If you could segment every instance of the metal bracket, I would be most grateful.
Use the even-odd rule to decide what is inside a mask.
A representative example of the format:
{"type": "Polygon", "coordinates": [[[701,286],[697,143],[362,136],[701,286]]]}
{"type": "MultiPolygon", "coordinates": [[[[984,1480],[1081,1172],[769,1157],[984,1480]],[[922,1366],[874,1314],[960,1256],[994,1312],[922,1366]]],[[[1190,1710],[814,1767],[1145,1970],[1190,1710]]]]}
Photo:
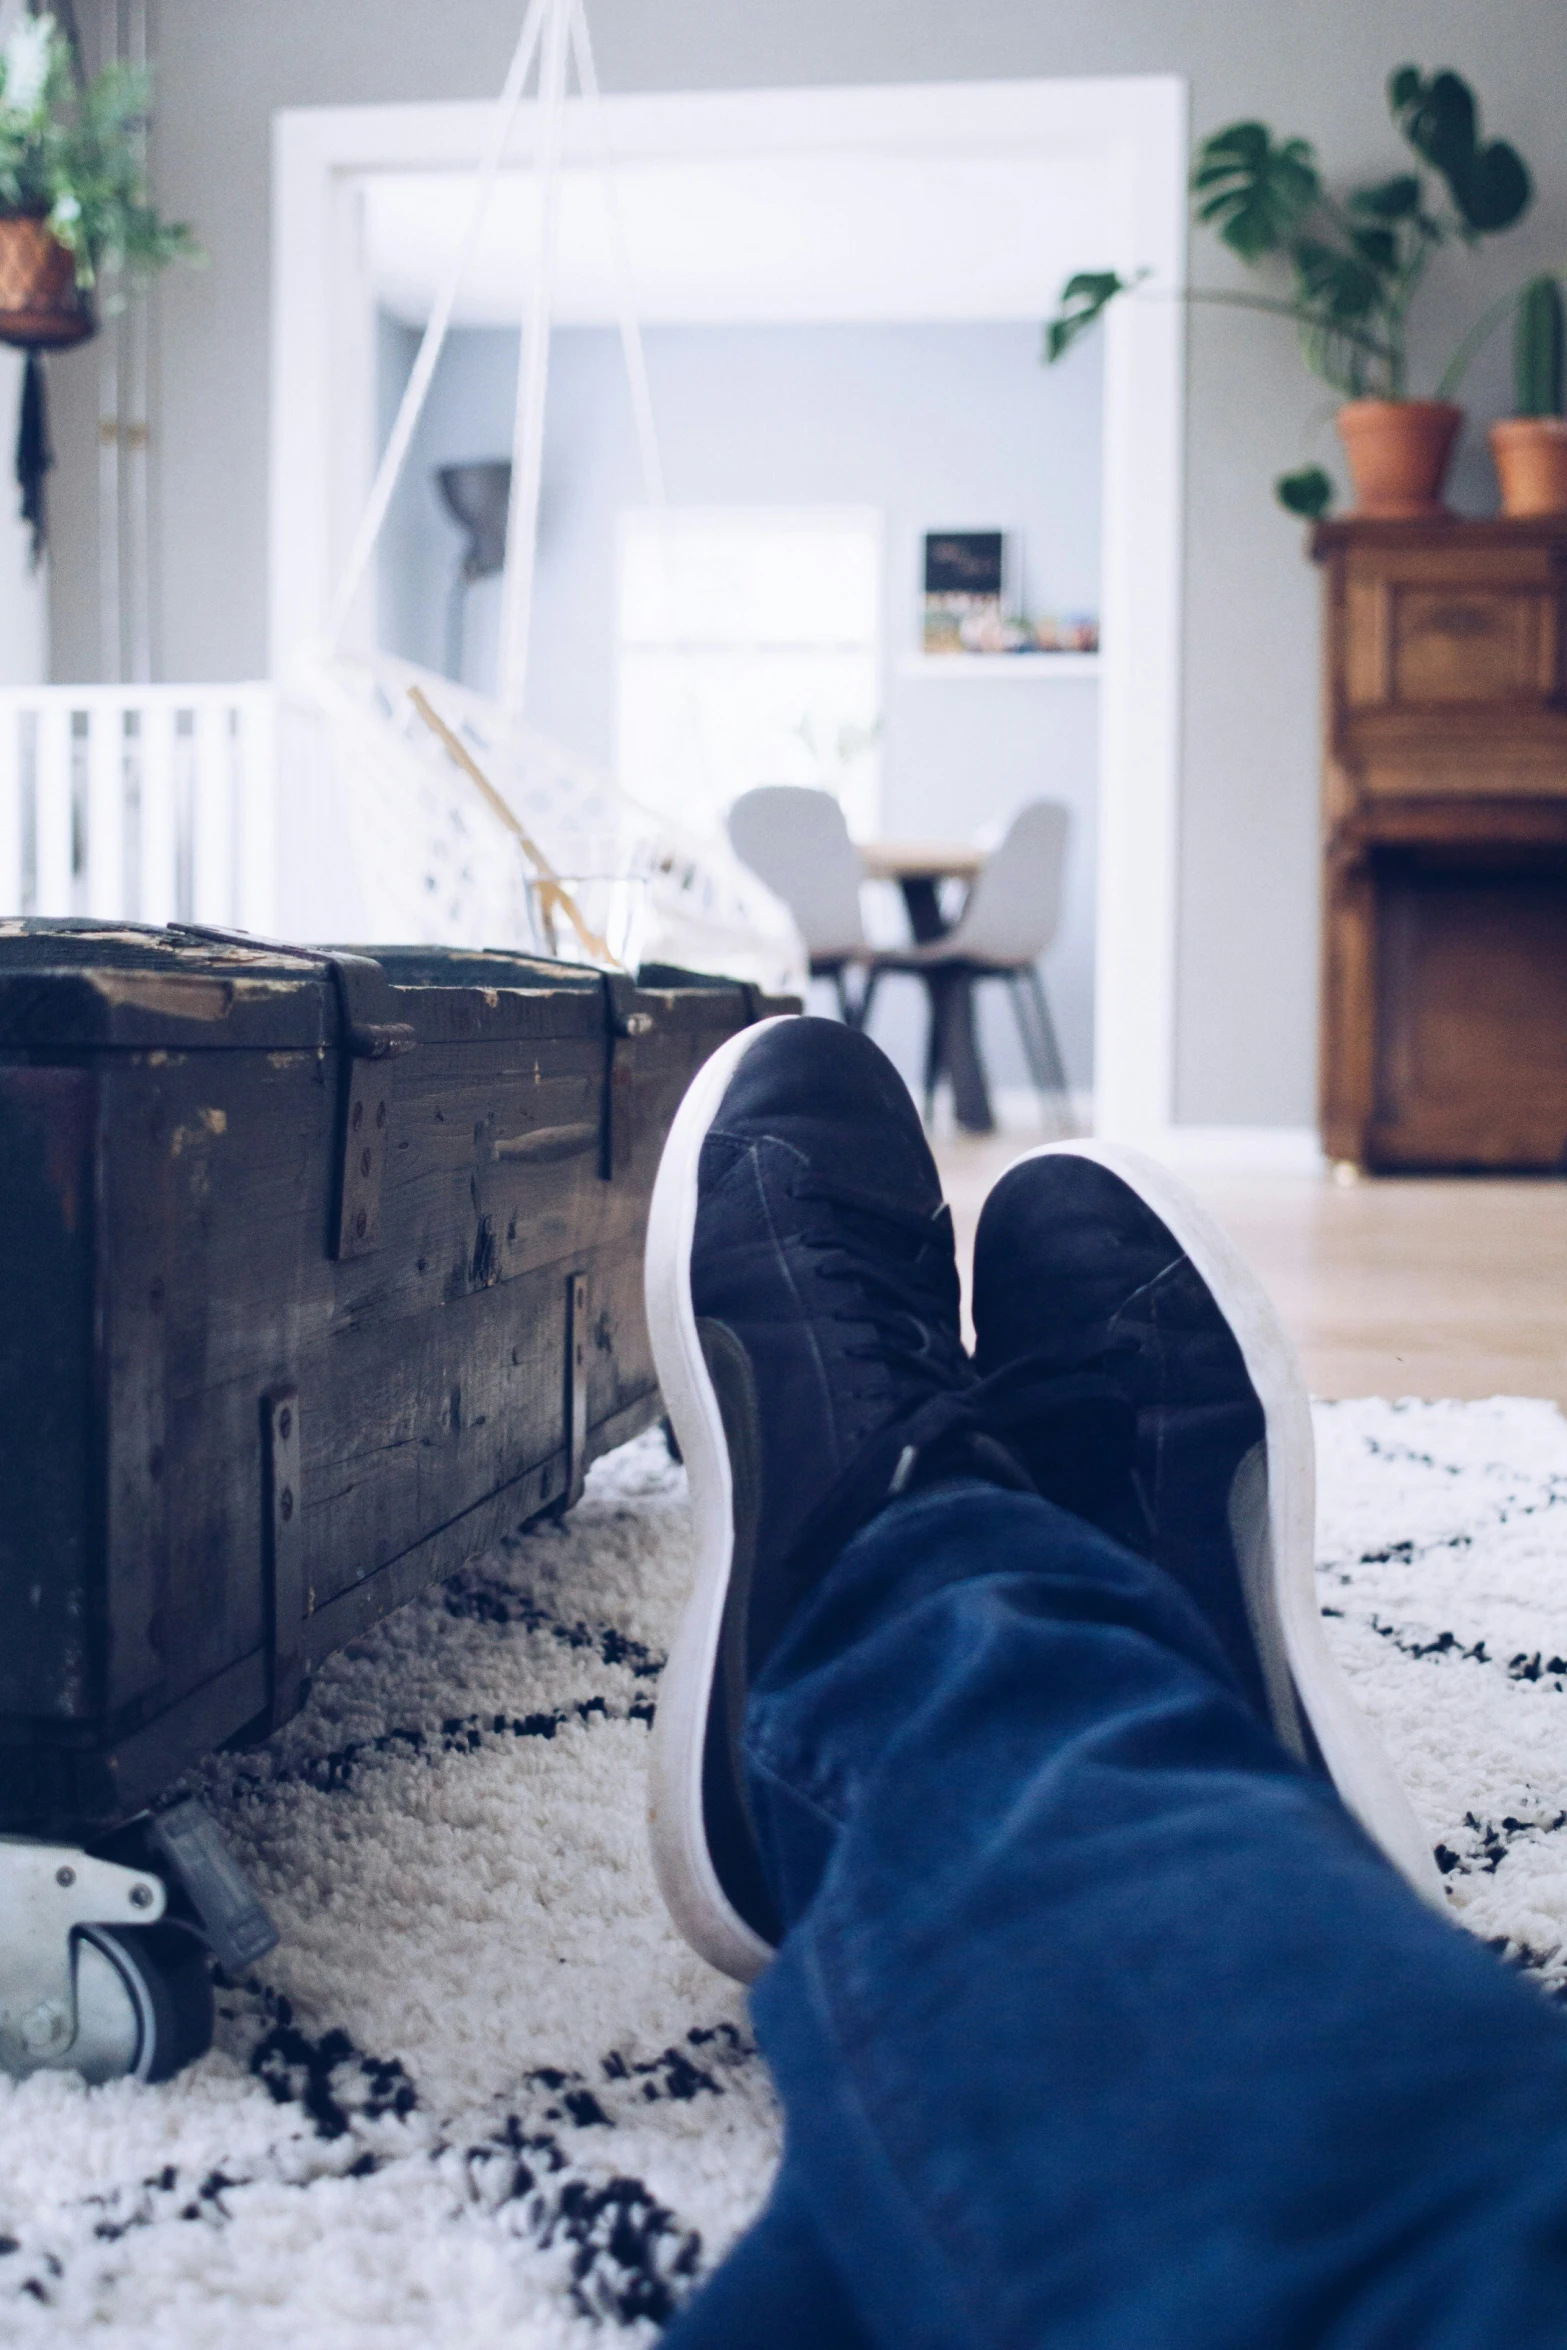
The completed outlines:
{"type": "Polygon", "coordinates": [[[564,1491],[560,1506],[562,1513],[579,1501],[585,1484],[588,1423],[588,1286],[586,1273],[576,1272],[566,1276],[564,1416],[566,1461],[564,1491]]]}
{"type": "Polygon", "coordinates": [[[340,1261],[370,1254],[377,1247],[381,1188],[390,1136],[393,1061],[416,1045],[413,1027],[395,1018],[397,998],[381,966],[370,958],[336,951],[326,958],[338,993],[343,1070],[338,1163],[331,1254],[340,1261]]]}
{"type": "Polygon", "coordinates": [[[656,1024],[652,1013],[637,1001],[639,992],[635,979],[625,974],[607,974],[604,979],[607,1043],[600,1175],[604,1181],[613,1180],[618,1168],[622,1168],[634,1142],[631,1056],[625,1044],[651,1032],[656,1024]]]}
{"type": "Polygon", "coordinates": [[[235,1859],[212,1816],[197,1798],[186,1796],[148,1822],[148,1835],[196,1912],[209,1945],[219,1963],[231,1974],[240,1973],[278,1944],[278,1930],[235,1859]]]}
{"type": "Polygon", "coordinates": [[[301,1453],[298,1391],[291,1386],[274,1391],[263,1400],[264,1538],[269,1599],[271,1667],[267,1727],[277,1728],[300,1709],[304,1685],[304,1623],[307,1605],[300,1470],[301,1453]]]}
{"type": "Polygon", "coordinates": [[[0,1836],[0,2069],[17,2078],[60,2060],[76,2039],[78,2023],[71,1941],[73,1930],[85,1926],[145,1926],[162,1917],[166,1903],[165,1886],[152,1875],[89,1855],[77,1848],[0,1836]]]}

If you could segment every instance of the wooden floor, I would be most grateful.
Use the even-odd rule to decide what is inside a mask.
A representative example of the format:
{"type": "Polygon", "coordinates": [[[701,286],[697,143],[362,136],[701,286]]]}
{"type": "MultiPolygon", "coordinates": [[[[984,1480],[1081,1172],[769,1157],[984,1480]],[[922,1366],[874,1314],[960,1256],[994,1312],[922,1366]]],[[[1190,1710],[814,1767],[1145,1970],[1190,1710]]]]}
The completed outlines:
{"type": "MultiPolygon", "coordinates": [[[[1369,1395],[1472,1398],[1503,1394],[1549,1397],[1567,1411],[1567,1181],[1368,1179],[1345,1188],[1329,1179],[1260,1176],[1195,1178],[1194,1186],[1262,1273],[1296,1339],[1312,1392],[1329,1397],[1369,1395]]],[[[935,1145],[966,1271],[975,1223],[989,1185],[1025,1145],[1014,1139],[974,1140],[959,1137],[935,1145]]]]}

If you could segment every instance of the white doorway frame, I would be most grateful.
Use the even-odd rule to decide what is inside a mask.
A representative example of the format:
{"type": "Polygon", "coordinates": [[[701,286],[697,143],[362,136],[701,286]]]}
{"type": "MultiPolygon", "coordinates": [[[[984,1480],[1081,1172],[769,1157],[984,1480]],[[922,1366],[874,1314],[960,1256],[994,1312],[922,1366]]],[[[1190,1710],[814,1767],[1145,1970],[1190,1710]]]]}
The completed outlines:
{"type": "MultiPolygon", "coordinates": [[[[1112,199],[1102,250],[1083,254],[1082,266],[1145,274],[1139,297],[1112,305],[1105,326],[1100,714],[1095,971],[1095,1123],[1100,1134],[1160,1148],[1173,1125],[1183,480],[1184,305],[1171,295],[1184,282],[1188,116],[1185,80],[1159,76],[612,97],[603,101],[611,152],[623,160],[768,153],[944,158],[993,153],[1090,157],[1107,170],[1112,199]]],[[[359,190],[369,173],[475,169],[492,110],[481,102],[286,110],[274,120],[270,573],[271,667],[281,677],[299,641],[319,635],[376,463],[375,301],[365,262],[359,190]]],[[[567,104],[562,159],[587,162],[593,150],[579,100],[567,104]]],[[[522,108],[512,152],[526,160],[536,136],[536,108],[522,108]]],[[[370,602],[363,596],[356,627],[367,638],[370,602]]]]}

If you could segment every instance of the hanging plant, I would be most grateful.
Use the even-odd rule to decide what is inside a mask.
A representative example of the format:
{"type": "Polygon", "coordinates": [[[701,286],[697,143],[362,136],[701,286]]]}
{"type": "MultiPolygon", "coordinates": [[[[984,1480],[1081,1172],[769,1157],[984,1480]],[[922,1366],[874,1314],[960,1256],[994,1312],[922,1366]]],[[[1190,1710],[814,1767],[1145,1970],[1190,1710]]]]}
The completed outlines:
{"type": "Polygon", "coordinates": [[[75,47],[52,14],[22,17],[0,50],[0,341],[28,352],[17,453],[23,517],[32,527],[35,565],[45,540],[43,482],[51,461],[39,353],[84,341],[95,331],[98,314],[113,315],[170,262],[203,258],[189,225],[163,221],[150,198],[144,157],[151,85],[146,70],[113,61],[86,78],[75,47]]]}

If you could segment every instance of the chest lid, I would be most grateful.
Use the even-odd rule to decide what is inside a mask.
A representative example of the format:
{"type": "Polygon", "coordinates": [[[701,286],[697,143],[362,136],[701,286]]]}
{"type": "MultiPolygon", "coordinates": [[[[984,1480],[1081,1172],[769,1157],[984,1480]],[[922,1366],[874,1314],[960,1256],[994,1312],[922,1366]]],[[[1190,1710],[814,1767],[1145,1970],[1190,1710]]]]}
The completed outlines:
{"type": "Polygon", "coordinates": [[[365,1048],[362,1032],[396,1028],[402,1044],[603,1034],[608,1018],[605,977],[594,969],[501,952],[429,947],[309,948],[185,926],[16,918],[0,920],[0,1050],[36,1053],[85,1048],[143,1050],[365,1048]]]}

